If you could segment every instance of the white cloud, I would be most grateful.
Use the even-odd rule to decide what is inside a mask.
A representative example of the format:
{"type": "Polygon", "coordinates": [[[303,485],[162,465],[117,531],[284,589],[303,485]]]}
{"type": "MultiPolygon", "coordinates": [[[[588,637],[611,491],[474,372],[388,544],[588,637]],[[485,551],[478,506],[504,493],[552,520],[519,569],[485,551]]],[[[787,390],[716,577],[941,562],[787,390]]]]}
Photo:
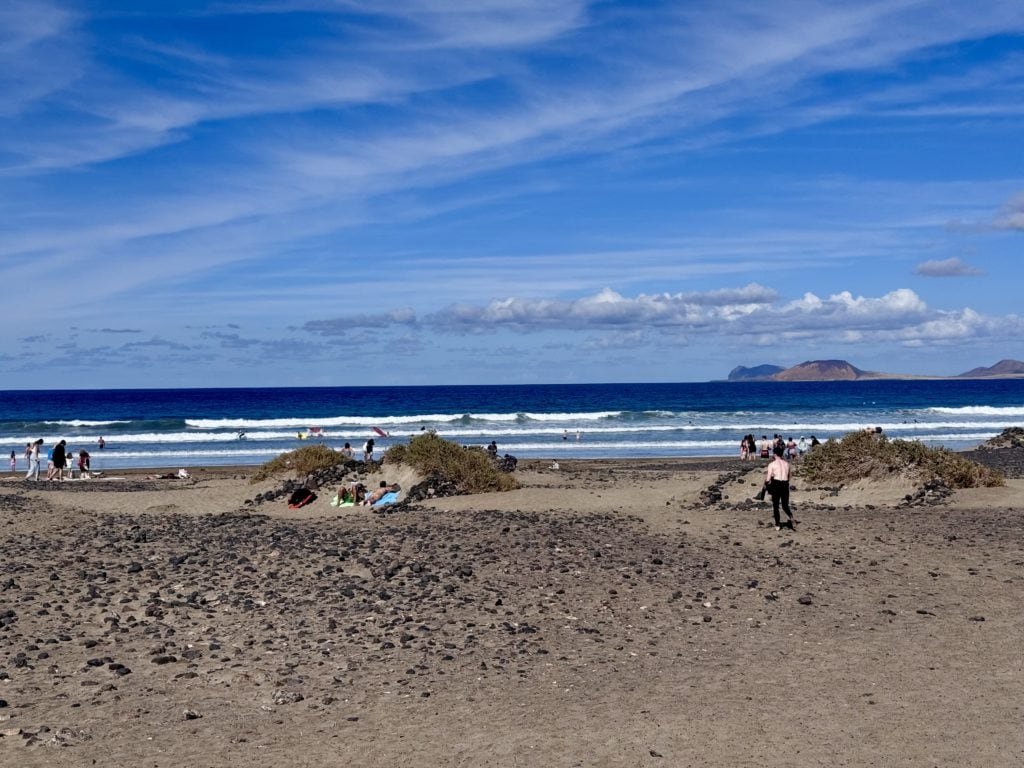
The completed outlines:
{"type": "Polygon", "coordinates": [[[999,229],[1004,229],[1024,231],[1024,193],[1012,199],[1004,205],[996,219],[995,226],[999,229]]]}
{"type": "Polygon", "coordinates": [[[928,260],[917,265],[914,273],[926,277],[953,277],[976,276],[983,274],[981,270],[970,266],[958,258],[954,257],[943,260],[928,260]]]}
{"type": "Polygon", "coordinates": [[[693,293],[642,295],[629,299],[608,288],[590,296],[574,300],[509,298],[492,301],[483,307],[459,303],[424,317],[424,324],[449,331],[464,332],[482,331],[502,327],[523,331],[544,330],[578,330],[600,328],[692,327],[704,324],[711,318],[746,316],[775,299],[774,291],[752,283],[742,289],[693,293]]]}

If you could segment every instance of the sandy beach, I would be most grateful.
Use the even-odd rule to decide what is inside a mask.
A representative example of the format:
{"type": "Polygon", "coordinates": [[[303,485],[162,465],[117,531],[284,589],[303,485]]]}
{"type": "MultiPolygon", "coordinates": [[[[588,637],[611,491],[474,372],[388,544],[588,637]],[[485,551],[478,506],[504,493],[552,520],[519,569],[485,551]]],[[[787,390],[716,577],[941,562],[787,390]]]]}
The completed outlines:
{"type": "Polygon", "coordinates": [[[251,467],[193,471],[188,481],[149,479],[154,471],[62,484],[0,482],[0,766],[385,766],[1006,766],[1024,763],[1024,659],[1019,642],[1024,635],[1024,458],[1016,451],[988,453],[1009,473],[1006,487],[932,492],[898,480],[833,488],[808,488],[794,475],[795,532],[773,530],[770,505],[750,501],[760,484],[761,464],[729,459],[665,459],[521,462],[516,491],[437,499],[394,511],[331,508],[326,490],[310,507],[291,511],[283,501],[245,505],[279,483],[250,484],[251,467]]]}

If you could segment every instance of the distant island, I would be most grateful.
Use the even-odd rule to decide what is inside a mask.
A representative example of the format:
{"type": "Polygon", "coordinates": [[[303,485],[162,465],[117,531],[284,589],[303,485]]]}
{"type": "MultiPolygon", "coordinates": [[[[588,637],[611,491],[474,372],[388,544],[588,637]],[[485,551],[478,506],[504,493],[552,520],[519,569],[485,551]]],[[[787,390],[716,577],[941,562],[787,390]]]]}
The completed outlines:
{"type": "Polygon", "coordinates": [[[963,373],[950,376],[932,376],[864,371],[844,360],[826,360],[806,361],[790,367],[767,364],[752,367],[738,366],[729,373],[727,381],[845,381],[875,379],[972,379],[1024,377],[1024,361],[1005,359],[989,367],[977,367],[963,373]]]}

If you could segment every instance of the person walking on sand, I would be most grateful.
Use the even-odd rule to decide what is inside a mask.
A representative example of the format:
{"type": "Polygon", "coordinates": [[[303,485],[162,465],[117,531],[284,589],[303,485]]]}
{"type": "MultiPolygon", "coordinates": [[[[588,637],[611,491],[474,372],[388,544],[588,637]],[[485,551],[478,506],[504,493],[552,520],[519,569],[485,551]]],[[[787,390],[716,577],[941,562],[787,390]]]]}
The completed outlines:
{"type": "Polygon", "coordinates": [[[772,497],[773,514],[775,530],[780,530],[782,525],[780,518],[780,504],[788,519],[787,524],[790,529],[794,530],[794,519],[789,504],[790,466],[784,457],[785,447],[776,447],[774,453],[774,459],[768,466],[766,472],[766,479],[767,491],[772,497]]]}
{"type": "Polygon", "coordinates": [[[40,439],[30,444],[31,448],[29,452],[29,468],[25,478],[27,480],[31,479],[37,482],[39,477],[40,457],[40,447],[44,441],[40,439]]]}
{"type": "Polygon", "coordinates": [[[373,438],[369,438],[365,443],[363,452],[364,454],[364,462],[368,463],[372,461],[373,457],[375,442],[373,438]]]}
{"type": "Polygon", "coordinates": [[[10,455],[10,463],[11,473],[14,474],[17,470],[17,460],[15,451],[12,451],[10,455]]]}

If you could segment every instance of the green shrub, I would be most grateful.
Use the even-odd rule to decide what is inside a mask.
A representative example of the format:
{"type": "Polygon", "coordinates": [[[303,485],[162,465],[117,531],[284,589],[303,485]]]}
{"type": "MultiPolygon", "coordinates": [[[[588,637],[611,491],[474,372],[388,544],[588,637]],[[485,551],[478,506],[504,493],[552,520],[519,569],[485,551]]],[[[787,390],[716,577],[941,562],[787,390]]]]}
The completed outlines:
{"type": "Polygon", "coordinates": [[[456,485],[462,493],[476,493],[490,491],[508,491],[518,486],[517,482],[511,475],[499,471],[484,449],[475,447],[465,447],[445,440],[432,433],[425,433],[413,437],[408,444],[401,444],[390,447],[385,455],[386,464],[399,463],[406,464],[425,476],[438,476],[456,485]]]}
{"type": "Polygon", "coordinates": [[[945,449],[928,448],[918,441],[890,440],[883,435],[865,432],[853,432],[838,440],[830,440],[816,447],[805,455],[799,466],[799,474],[811,482],[821,484],[841,484],[861,479],[900,476],[919,482],[938,480],[951,489],[1005,485],[1005,479],[999,472],[945,449]]]}
{"type": "Polygon", "coordinates": [[[272,460],[261,465],[252,478],[251,482],[256,483],[287,472],[293,472],[298,476],[303,477],[315,471],[329,468],[342,463],[347,460],[343,455],[324,445],[318,444],[299,448],[282,454],[272,460]]]}

